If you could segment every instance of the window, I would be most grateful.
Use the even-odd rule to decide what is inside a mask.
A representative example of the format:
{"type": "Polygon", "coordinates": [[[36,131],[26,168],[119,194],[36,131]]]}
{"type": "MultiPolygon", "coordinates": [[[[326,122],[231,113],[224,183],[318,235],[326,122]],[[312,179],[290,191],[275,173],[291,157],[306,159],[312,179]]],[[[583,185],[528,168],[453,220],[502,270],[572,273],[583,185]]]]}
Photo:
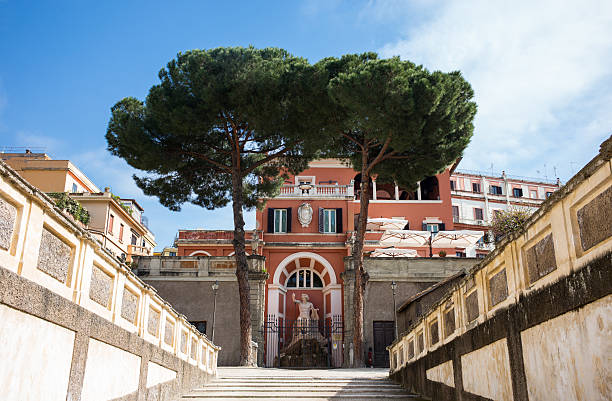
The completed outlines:
{"type": "Polygon", "coordinates": [[[108,226],[107,230],[112,236],[113,232],[114,220],[114,215],[111,214],[109,217],[108,226]]]}
{"type": "Polygon", "coordinates": [[[535,190],[531,190],[530,193],[531,198],[533,199],[537,199],[538,197],[537,191],[535,190]]]}
{"type": "Polygon", "coordinates": [[[517,198],[519,198],[523,196],[523,192],[521,188],[514,188],[513,191],[513,196],[517,198]]]}
{"type": "Polygon", "coordinates": [[[122,244],[123,240],[124,226],[123,224],[122,224],[120,224],[119,235],[119,240],[122,244]]]}
{"type": "Polygon", "coordinates": [[[207,326],[207,322],[205,321],[190,321],[189,323],[193,325],[199,332],[203,334],[207,334],[206,331],[207,326]]]}
{"type": "Polygon", "coordinates": [[[168,256],[176,256],[176,252],[169,252],[168,256]]]}
{"type": "Polygon", "coordinates": [[[286,283],[286,288],[323,288],[323,282],[317,272],[310,270],[303,269],[295,272],[290,276],[286,283]]]}
{"type": "Polygon", "coordinates": [[[318,217],[318,229],[320,233],[343,233],[342,208],[333,209],[329,209],[319,208],[318,217]]]}
{"type": "Polygon", "coordinates": [[[430,232],[435,233],[439,232],[439,224],[428,224],[430,223],[426,224],[426,230],[430,232]]]}
{"type": "Polygon", "coordinates": [[[492,185],[490,188],[490,193],[494,195],[502,195],[502,187],[497,185],[492,185]]]}
{"type": "Polygon", "coordinates": [[[456,257],[461,258],[466,258],[466,253],[464,252],[457,251],[456,253],[456,257]]]}
{"type": "Polygon", "coordinates": [[[291,212],[292,208],[286,208],[280,209],[268,208],[267,232],[272,233],[286,233],[291,232],[291,218],[292,214],[291,212]]]}
{"type": "Polygon", "coordinates": [[[453,192],[456,188],[456,182],[453,180],[451,180],[450,183],[450,188],[453,192]]]}
{"type": "Polygon", "coordinates": [[[452,213],[453,217],[458,218],[459,216],[459,207],[457,206],[452,206],[452,213]]]}
{"type": "Polygon", "coordinates": [[[274,232],[277,233],[286,233],[287,231],[287,209],[274,209],[274,232]]]}
{"type": "Polygon", "coordinates": [[[475,221],[476,220],[483,220],[483,209],[479,208],[474,208],[475,221]]]}
{"type": "Polygon", "coordinates": [[[323,211],[324,225],[323,232],[326,233],[336,233],[336,210],[334,209],[324,209],[323,211]]]}
{"type": "Polygon", "coordinates": [[[472,183],[472,192],[477,193],[481,193],[481,188],[479,183],[472,183]]]}
{"type": "Polygon", "coordinates": [[[546,198],[549,198],[553,193],[554,192],[547,191],[546,194],[546,198]]]}
{"type": "Polygon", "coordinates": [[[75,182],[74,184],[73,182],[72,187],[72,193],[77,193],[78,191],[78,187],[75,182]]]}

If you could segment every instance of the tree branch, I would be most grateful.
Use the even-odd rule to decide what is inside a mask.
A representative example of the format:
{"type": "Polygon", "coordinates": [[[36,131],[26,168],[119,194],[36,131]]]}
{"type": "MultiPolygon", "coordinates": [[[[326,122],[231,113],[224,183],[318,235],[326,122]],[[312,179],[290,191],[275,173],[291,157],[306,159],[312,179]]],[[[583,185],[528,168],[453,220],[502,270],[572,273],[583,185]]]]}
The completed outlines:
{"type": "Polygon", "coordinates": [[[392,138],[392,134],[389,134],[382,147],[375,159],[370,163],[366,170],[367,174],[369,175],[371,170],[376,164],[380,163],[383,159],[384,154],[388,147],[390,143],[392,138]]]}
{"type": "Polygon", "coordinates": [[[246,176],[247,175],[253,171],[258,167],[282,155],[291,149],[289,146],[285,148],[276,153],[265,158],[257,162],[252,166],[244,171],[244,175],[246,176]]]}
{"type": "Polygon", "coordinates": [[[178,152],[183,154],[192,156],[205,161],[219,168],[220,170],[231,173],[231,167],[226,166],[208,157],[196,152],[192,152],[183,150],[179,150],[178,152]]]}
{"type": "Polygon", "coordinates": [[[363,144],[362,144],[354,138],[347,134],[343,132],[342,131],[342,135],[359,146],[362,150],[363,152],[364,148],[363,144]]]}

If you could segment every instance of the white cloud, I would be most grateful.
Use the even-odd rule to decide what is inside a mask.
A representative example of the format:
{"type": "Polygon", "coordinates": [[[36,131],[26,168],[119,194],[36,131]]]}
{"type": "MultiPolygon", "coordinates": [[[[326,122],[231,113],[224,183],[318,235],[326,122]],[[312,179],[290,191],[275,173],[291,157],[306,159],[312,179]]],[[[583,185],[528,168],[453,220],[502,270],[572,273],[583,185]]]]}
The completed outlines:
{"type": "MultiPolygon", "coordinates": [[[[478,107],[475,134],[461,167],[485,169],[493,162],[496,170],[507,169],[519,174],[533,174],[548,161],[560,164],[572,160],[584,164],[594,153],[599,143],[612,131],[612,109],[609,105],[612,80],[612,1],[573,2],[545,1],[492,2],[485,0],[448,2],[434,11],[428,9],[424,14],[432,16],[419,26],[405,27],[405,38],[387,44],[380,51],[383,56],[398,55],[432,69],[446,71],[461,70],[475,90],[478,107]],[[576,155],[575,142],[588,154],[576,155]],[[560,144],[570,145],[561,149],[560,144]]],[[[373,14],[383,18],[390,13],[387,2],[373,2],[368,7],[380,10],[373,14]]]]}

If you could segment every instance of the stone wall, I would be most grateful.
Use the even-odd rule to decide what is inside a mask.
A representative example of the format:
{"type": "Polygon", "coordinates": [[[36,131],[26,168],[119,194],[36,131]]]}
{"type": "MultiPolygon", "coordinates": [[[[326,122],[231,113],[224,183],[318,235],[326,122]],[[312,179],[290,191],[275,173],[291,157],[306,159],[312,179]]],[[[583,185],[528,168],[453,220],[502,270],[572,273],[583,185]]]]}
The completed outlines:
{"type": "Polygon", "coordinates": [[[437,400],[471,400],[484,399],[507,400],[572,399],[612,400],[612,364],[609,357],[612,344],[612,216],[610,205],[612,201],[612,138],[602,145],[601,153],[536,211],[523,231],[508,238],[435,305],[397,341],[389,347],[391,362],[391,377],[409,389],[437,400]]]}
{"type": "Polygon", "coordinates": [[[170,400],[180,397],[181,392],[202,384],[216,374],[216,360],[219,349],[193,327],[149,286],[144,283],[102,247],[93,237],[60,211],[48,197],[30,185],[0,161],[0,322],[0,361],[0,387],[5,400],[67,399],[71,400],[90,399],[170,400]]]}
{"type": "MultiPolygon", "coordinates": [[[[398,307],[414,295],[428,288],[432,285],[457,273],[471,268],[480,260],[473,258],[364,258],[364,267],[369,276],[364,295],[364,353],[362,357],[365,361],[369,347],[374,349],[373,338],[373,327],[374,321],[394,321],[393,296],[390,282],[395,281],[397,285],[396,294],[396,306],[398,307]]],[[[345,262],[345,271],[342,275],[344,288],[344,327],[345,331],[344,342],[344,366],[350,366],[349,352],[352,341],[352,331],[354,271],[351,257],[346,257],[345,262]]]]}
{"type": "MultiPolygon", "coordinates": [[[[217,308],[215,320],[215,343],[223,348],[218,360],[219,366],[236,366],[240,363],[239,307],[238,287],[235,272],[235,261],[233,257],[183,256],[170,257],[154,256],[134,259],[137,266],[134,271],[138,276],[153,287],[190,321],[206,321],[206,333],[210,338],[212,330],[214,296],[212,285],[216,280],[219,285],[217,296],[217,308]]],[[[264,267],[265,257],[257,255],[247,256],[249,264],[249,279],[251,298],[252,339],[257,345],[257,364],[262,367],[264,345],[262,329],[264,316],[265,294],[265,283],[268,277],[264,267]]]]}

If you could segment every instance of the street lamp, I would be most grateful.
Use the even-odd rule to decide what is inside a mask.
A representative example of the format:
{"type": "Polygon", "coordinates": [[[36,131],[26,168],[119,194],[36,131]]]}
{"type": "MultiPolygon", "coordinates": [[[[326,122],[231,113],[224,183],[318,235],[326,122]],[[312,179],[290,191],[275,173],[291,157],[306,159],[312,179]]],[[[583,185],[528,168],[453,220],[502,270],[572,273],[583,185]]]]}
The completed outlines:
{"type": "Polygon", "coordinates": [[[397,285],[395,281],[391,281],[391,286],[393,297],[393,305],[394,321],[395,335],[395,339],[399,338],[398,337],[397,319],[396,304],[396,300],[395,298],[397,285]]]}
{"type": "Polygon", "coordinates": [[[214,344],[215,328],[216,306],[216,302],[217,294],[219,287],[219,285],[218,280],[214,280],[216,281],[212,284],[212,289],[214,294],[213,315],[212,328],[212,332],[211,339],[214,344]]]}

